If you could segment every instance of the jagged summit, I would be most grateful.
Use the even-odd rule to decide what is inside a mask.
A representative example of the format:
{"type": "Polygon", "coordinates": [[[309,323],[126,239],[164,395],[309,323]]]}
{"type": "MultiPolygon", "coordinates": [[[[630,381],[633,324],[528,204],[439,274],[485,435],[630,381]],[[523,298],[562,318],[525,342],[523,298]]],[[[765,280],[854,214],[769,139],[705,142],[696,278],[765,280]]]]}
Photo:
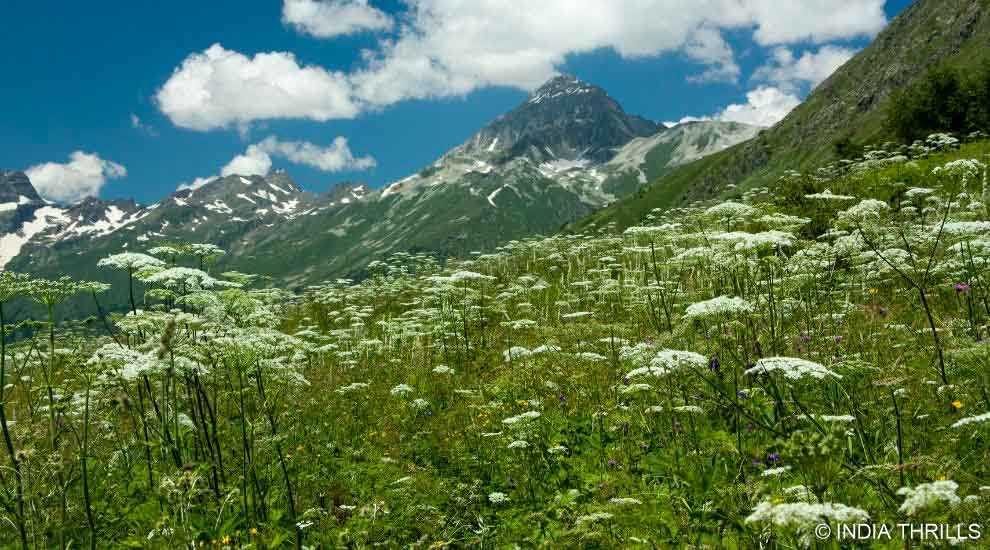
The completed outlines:
{"type": "Polygon", "coordinates": [[[588,93],[607,95],[607,92],[603,89],[580,80],[577,76],[566,73],[562,73],[549,79],[529,96],[528,103],[539,103],[567,95],[572,95],[588,93]]]}
{"type": "Polygon", "coordinates": [[[4,204],[9,203],[23,203],[29,201],[40,201],[42,200],[33,186],[25,173],[20,171],[14,171],[0,170],[0,203],[4,204]]]}
{"type": "Polygon", "coordinates": [[[519,106],[492,122],[461,146],[459,152],[475,155],[484,155],[500,160],[524,157],[537,162],[570,161],[584,160],[594,163],[607,162],[617,149],[634,138],[652,135],[661,129],[660,125],[638,116],[627,114],[618,102],[609,96],[604,89],[582,81],[573,75],[561,74],[550,79],[519,106]]]}

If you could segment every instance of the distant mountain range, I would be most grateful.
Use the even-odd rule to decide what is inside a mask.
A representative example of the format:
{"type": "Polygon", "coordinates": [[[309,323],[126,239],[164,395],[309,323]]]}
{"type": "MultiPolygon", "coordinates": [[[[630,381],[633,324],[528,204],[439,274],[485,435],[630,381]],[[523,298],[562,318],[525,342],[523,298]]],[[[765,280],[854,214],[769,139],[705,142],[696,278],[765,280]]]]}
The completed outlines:
{"type": "Polygon", "coordinates": [[[883,117],[891,92],[920,78],[929,68],[941,63],[968,66],[990,58],[990,3],[980,0],[919,0],[894,19],[875,41],[817,87],[803,103],[771,129],[718,121],[692,122],[669,128],[625,112],[603,89],[564,74],[550,80],[520,104],[417,173],[377,189],[349,181],[318,195],[303,191],[284,170],[275,170],[265,176],[233,175],[213,180],[198,188],[181,190],[147,207],[130,201],[89,198],[68,206],[43,201],[22,172],[0,172],[0,268],[51,276],[66,274],[85,279],[106,280],[115,277],[96,268],[97,260],[123,250],[143,250],[162,243],[211,242],[229,251],[214,269],[253,272],[271,277],[272,284],[295,289],[336,277],[362,277],[369,262],[399,252],[424,252],[442,258],[489,250],[514,239],[563,231],[618,230],[641,221],[649,213],[701,199],[727,198],[756,186],[772,186],[786,169],[812,169],[837,158],[837,143],[872,143],[884,139],[883,117]]]}
{"type": "Polygon", "coordinates": [[[228,250],[217,267],[265,274],[285,287],[298,288],[333,277],[359,277],[369,262],[399,251],[425,252],[442,257],[489,249],[517,238],[550,233],[622,197],[676,168],[756,136],[760,128],[732,122],[693,122],[669,128],[625,112],[603,89],[564,74],[548,81],[519,106],[499,118],[419,172],[376,190],[359,183],[343,183],[320,195],[304,192],[283,169],[262,176],[232,175],[215,179],[194,189],[183,189],[152,205],[144,206],[128,201],[89,198],[67,207],[43,201],[22,172],[0,172],[0,265],[7,269],[49,276],[67,274],[86,279],[106,279],[109,274],[96,270],[97,260],[123,250],[144,250],[158,244],[177,242],[207,242],[228,250]]]}

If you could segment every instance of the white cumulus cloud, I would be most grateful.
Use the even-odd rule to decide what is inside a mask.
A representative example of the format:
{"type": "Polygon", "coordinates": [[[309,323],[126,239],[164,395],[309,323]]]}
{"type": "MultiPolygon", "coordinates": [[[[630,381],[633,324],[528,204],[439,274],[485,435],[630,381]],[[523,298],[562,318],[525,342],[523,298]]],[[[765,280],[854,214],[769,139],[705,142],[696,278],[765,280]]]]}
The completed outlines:
{"type": "MultiPolygon", "coordinates": [[[[245,176],[258,175],[264,176],[272,169],[273,157],[283,158],[292,163],[306,165],[324,172],[355,171],[365,170],[376,166],[376,160],[371,156],[355,156],[349,146],[347,138],[338,135],[329,146],[324,147],[305,141],[283,141],[274,136],[270,136],[259,142],[248,146],[244,152],[233,157],[220,171],[220,176],[239,175],[245,176]]],[[[198,189],[214,180],[218,176],[196,177],[192,182],[180,184],[176,189],[198,189]]]]}
{"type": "Polygon", "coordinates": [[[689,58],[708,66],[702,73],[688,77],[691,82],[726,82],[733,83],[737,81],[740,74],[740,68],[734,58],[734,52],[718,31],[711,28],[701,28],[696,31],[685,45],[684,49],[689,58]]]}
{"type": "Polygon", "coordinates": [[[348,145],[348,141],[345,137],[339,136],[327,147],[322,147],[309,142],[299,141],[280,141],[274,136],[270,136],[256,145],[260,150],[268,154],[283,157],[293,163],[306,165],[325,172],[336,172],[346,170],[364,170],[376,166],[376,160],[370,156],[355,157],[348,145]]]}
{"type": "Polygon", "coordinates": [[[81,151],[76,151],[70,154],[69,162],[65,163],[49,162],[29,167],[25,172],[38,193],[46,199],[62,202],[74,202],[85,197],[97,195],[108,179],[120,178],[127,175],[127,170],[123,165],[101,158],[98,153],[88,153],[81,151]]]}
{"type": "Polygon", "coordinates": [[[806,51],[800,57],[796,57],[792,50],[785,47],[775,48],[769,61],[755,71],[753,78],[757,80],[763,80],[791,90],[796,89],[803,84],[807,84],[814,88],[848,60],[857,52],[853,49],[831,45],[822,46],[817,52],[806,51]]]}
{"type": "Polygon", "coordinates": [[[367,0],[345,0],[341,1],[325,0],[285,0],[283,4],[282,21],[299,32],[322,38],[326,38],[366,31],[383,31],[391,29],[394,23],[390,16],[368,4],[367,0]]]}
{"type": "Polygon", "coordinates": [[[732,2],[739,5],[740,9],[747,12],[757,27],[754,33],[754,40],[763,46],[807,41],[821,43],[858,36],[872,36],[885,26],[884,0],[743,0],[732,2]]]}
{"type": "Polygon", "coordinates": [[[177,126],[197,130],[207,130],[235,125],[244,126],[255,120],[282,118],[302,118],[320,121],[354,117],[359,111],[350,94],[350,88],[345,75],[316,66],[300,66],[293,54],[286,52],[260,53],[250,57],[215,44],[202,52],[190,55],[157,92],[155,98],[159,109],[177,126]]]}
{"type": "Polygon", "coordinates": [[[236,156],[221,169],[221,176],[235,175],[234,174],[247,176],[252,175],[266,175],[272,167],[272,160],[270,155],[257,144],[253,144],[248,146],[245,152],[236,156]]]}
{"type": "Polygon", "coordinates": [[[782,119],[801,102],[800,98],[791,92],[772,86],[761,86],[746,93],[746,103],[730,104],[712,115],[700,116],[686,116],[676,121],[664,121],[664,125],[669,128],[679,124],[690,122],[715,120],[739,122],[759,126],[768,127],[773,125],[782,119]]]}
{"type": "Polygon", "coordinates": [[[872,36],[885,25],[884,0],[695,0],[689,3],[679,0],[562,0],[483,2],[465,2],[458,0],[412,0],[399,37],[381,41],[378,51],[369,58],[368,66],[351,75],[357,98],[374,105],[387,105],[404,99],[463,94],[481,86],[502,85],[530,89],[545,81],[568,55],[609,48],[627,58],[655,56],[679,50],[708,68],[696,78],[703,80],[732,80],[739,74],[733,52],[721,35],[724,30],[752,29],[754,41],[763,46],[809,41],[818,43],[857,36],[872,36]]]}
{"type": "Polygon", "coordinates": [[[177,126],[201,130],[249,124],[264,119],[297,118],[321,121],[354,117],[363,111],[410,99],[459,96],[485,86],[508,86],[531,90],[556,73],[569,55],[609,48],[627,59],[681,52],[705,67],[695,80],[735,80],[740,71],[731,48],[723,39],[723,31],[750,31],[757,45],[770,46],[808,42],[817,43],[875,34],[886,24],[882,0],[696,0],[690,3],[678,0],[515,0],[466,2],[462,0],[408,0],[398,23],[385,14],[359,23],[349,16],[328,22],[321,14],[348,9],[372,13],[380,10],[357,0],[286,0],[282,15],[291,26],[309,34],[333,36],[349,29],[393,30],[381,36],[376,47],[362,53],[361,67],[347,74],[299,64],[290,52],[259,53],[251,57],[216,45],[188,57],[156,94],[158,106],[177,126]],[[310,16],[299,16],[295,10],[309,10],[310,16]]]}
{"type": "Polygon", "coordinates": [[[177,186],[177,190],[195,190],[200,188],[206,185],[216,179],[216,176],[211,176],[209,177],[199,177],[195,178],[193,182],[185,183],[181,183],[177,186]]]}
{"type": "Polygon", "coordinates": [[[771,126],[783,118],[801,102],[797,96],[772,86],[762,86],[750,91],[746,95],[747,103],[737,104],[730,104],[713,117],[719,120],[732,121],[767,127],[771,126]]]}

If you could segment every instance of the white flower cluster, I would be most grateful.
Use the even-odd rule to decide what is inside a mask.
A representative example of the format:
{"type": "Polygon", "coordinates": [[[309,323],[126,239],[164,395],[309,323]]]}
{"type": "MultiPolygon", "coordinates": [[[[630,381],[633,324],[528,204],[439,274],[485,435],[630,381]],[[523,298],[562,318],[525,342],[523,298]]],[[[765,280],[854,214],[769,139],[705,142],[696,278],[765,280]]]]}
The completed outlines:
{"type": "Polygon", "coordinates": [[[686,309],[685,316],[686,319],[700,319],[714,317],[724,317],[749,313],[753,311],[753,306],[745,300],[739,297],[720,296],[712,299],[692,304],[686,309]]]}
{"type": "Polygon", "coordinates": [[[791,470],[791,466],[781,466],[783,467],[771,468],[767,469],[760,473],[762,477],[775,477],[780,476],[786,473],[791,470]]]}
{"type": "Polygon", "coordinates": [[[738,252],[780,248],[787,248],[792,247],[796,238],[793,234],[776,230],[758,233],[736,232],[729,232],[716,234],[711,237],[714,240],[727,242],[734,245],[734,249],[738,252]]]}
{"type": "Polygon", "coordinates": [[[651,390],[652,386],[648,384],[644,383],[637,383],[621,387],[620,393],[624,395],[627,394],[643,392],[651,390]]]}
{"type": "Polygon", "coordinates": [[[908,515],[914,515],[920,511],[940,506],[952,507],[957,505],[962,501],[956,493],[958,486],[956,482],[949,480],[942,480],[920,485],[913,488],[909,487],[903,487],[897,491],[898,495],[905,496],[905,500],[899,508],[899,511],[908,515]]]}
{"type": "Polygon", "coordinates": [[[535,419],[540,417],[541,413],[537,411],[528,411],[512,417],[505,418],[503,421],[504,424],[512,425],[517,424],[521,422],[527,422],[535,419]]]}
{"type": "Polygon", "coordinates": [[[536,347],[531,350],[521,346],[513,346],[503,352],[503,357],[505,362],[510,362],[525,357],[537,355],[550,352],[561,352],[561,347],[554,345],[547,344],[536,347]]]}
{"type": "Polygon", "coordinates": [[[812,221],[810,219],[781,213],[770,213],[772,214],[767,214],[757,219],[758,222],[771,227],[790,227],[808,224],[812,221]]]}
{"type": "Polygon", "coordinates": [[[979,178],[981,171],[985,168],[982,163],[974,159],[959,159],[933,169],[932,174],[938,176],[943,176],[955,179],[959,181],[964,185],[975,179],[979,178]]]}
{"type": "Polygon", "coordinates": [[[509,502],[510,498],[504,493],[500,492],[493,492],[488,495],[488,499],[490,503],[495,504],[499,504],[509,502]]]}
{"type": "Polygon", "coordinates": [[[707,365],[707,359],[703,356],[695,352],[666,349],[662,349],[649,359],[649,364],[635,369],[625,375],[629,378],[634,378],[641,375],[664,376],[676,370],[687,367],[703,367],[707,365]]]}
{"type": "Polygon", "coordinates": [[[152,256],[140,253],[131,252],[127,252],[113,255],[102,259],[96,264],[100,267],[106,267],[116,269],[122,269],[131,271],[135,271],[148,268],[165,266],[164,262],[152,256]]]}
{"type": "Polygon", "coordinates": [[[449,277],[450,280],[455,282],[472,281],[488,281],[495,280],[495,277],[481,274],[476,272],[462,270],[454,273],[449,277]]]}
{"type": "Polygon", "coordinates": [[[814,528],[821,523],[830,523],[845,524],[864,523],[869,521],[869,514],[864,510],[838,503],[812,503],[802,502],[776,503],[765,501],[757,505],[752,514],[745,519],[745,523],[769,523],[779,527],[792,530],[798,534],[805,543],[810,543],[814,528]]]}
{"type": "Polygon", "coordinates": [[[736,202],[727,201],[709,208],[703,213],[706,217],[718,219],[740,219],[753,216],[759,212],[756,209],[748,205],[736,202]]]}
{"type": "Polygon", "coordinates": [[[985,422],[990,421],[990,411],[979,415],[967,417],[959,420],[952,424],[952,428],[959,428],[967,425],[974,424],[981,424],[985,422]]]}
{"type": "Polygon", "coordinates": [[[957,236],[984,236],[990,233],[990,221],[953,221],[945,223],[942,227],[942,231],[947,234],[957,236]]]}
{"type": "Polygon", "coordinates": [[[207,289],[229,287],[240,287],[240,284],[226,281],[221,281],[214,278],[205,272],[199,269],[184,267],[172,267],[154,273],[142,278],[143,281],[147,283],[160,284],[167,288],[177,288],[184,285],[189,287],[207,289]]]}
{"type": "Polygon", "coordinates": [[[839,219],[853,224],[870,222],[879,220],[882,214],[890,209],[889,205],[885,202],[875,199],[866,199],[844,211],[839,214],[839,219]]]}
{"type": "Polygon", "coordinates": [[[610,519],[614,516],[610,513],[604,512],[596,512],[591,514],[581,516],[576,519],[576,523],[579,525],[587,523],[593,523],[610,519]]]}
{"type": "Polygon", "coordinates": [[[825,189],[824,191],[817,193],[805,195],[805,198],[825,200],[842,201],[855,200],[856,197],[847,195],[833,194],[830,189],[825,189]]]}
{"type": "Polygon", "coordinates": [[[774,372],[779,372],[788,379],[799,379],[807,377],[822,379],[828,376],[842,379],[842,376],[817,363],[805,359],[789,357],[771,357],[758,360],[755,366],[745,371],[746,374],[756,374],[774,372]]]}

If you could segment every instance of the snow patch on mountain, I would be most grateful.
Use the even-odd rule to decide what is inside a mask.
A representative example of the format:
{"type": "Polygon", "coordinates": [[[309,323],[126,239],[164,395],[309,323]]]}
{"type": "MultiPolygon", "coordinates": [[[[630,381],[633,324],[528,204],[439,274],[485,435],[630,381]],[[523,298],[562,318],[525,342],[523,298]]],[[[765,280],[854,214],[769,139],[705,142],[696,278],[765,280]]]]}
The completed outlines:
{"type": "Polygon", "coordinates": [[[0,268],[5,267],[8,262],[19,254],[24,245],[36,235],[44,231],[55,224],[67,222],[63,209],[55,206],[45,206],[35,210],[33,219],[24,223],[19,232],[9,233],[0,237],[0,268]]]}
{"type": "Polygon", "coordinates": [[[759,133],[762,127],[732,122],[707,121],[681,124],[659,132],[652,136],[635,138],[618,150],[616,154],[606,165],[610,168],[620,171],[640,168],[646,161],[647,155],[656,148],[665,145],[673,145],[667,166],[673,167],[689,163],[752,138],[759,133]]]}

